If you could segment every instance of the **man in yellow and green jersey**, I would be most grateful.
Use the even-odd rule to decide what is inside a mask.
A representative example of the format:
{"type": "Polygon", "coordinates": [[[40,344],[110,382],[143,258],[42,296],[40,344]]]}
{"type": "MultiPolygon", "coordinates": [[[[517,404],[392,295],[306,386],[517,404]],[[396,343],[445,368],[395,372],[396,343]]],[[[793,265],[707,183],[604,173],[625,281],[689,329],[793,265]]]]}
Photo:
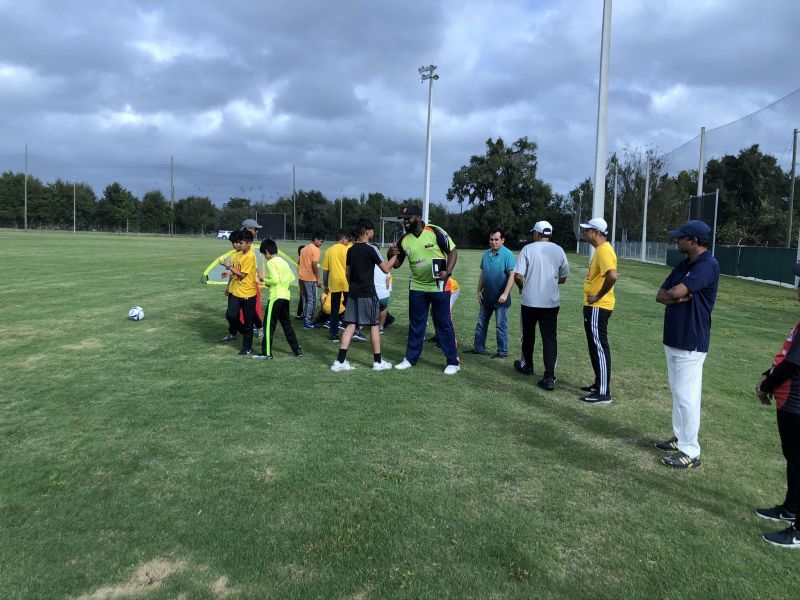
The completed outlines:
{"type": "Polygon", "coordinates": [[[610,243],[606,241],[608,226],[603,218],[594,218],[581,225],[584,237],[594,248],[594,255],[591,260],[584,285],[583,300],[583,310],[584,324],[591,361],[595,376],[594,384],[581,388],[589,394],[581,399],[588,404],[608,404],[612,401],[610,389],[611,369],[611,355],[607,337],[607,323],[615,307],[614,286],[617,280],[617,257],[610,243]]]}
{"type": "Polygon", "coordinates": [[[407,258],[411,272],[409,298],[409,331],[405,359],[394,367],[398,369],[408,369],[416,364],[422,352],[428,312],[432,315],[439,345],[448,360],[444,373],[450,375],[456,374],[460,369],[456,339],[450,311],[451,292],[447,283],[457,262],[457,253],[455,244],[445,231],[437,226],[423,223],[421,207],[410,204],[403,209],[402,216],[405,233],[398,244],[390,247],[388,256],[398,256],[396,268],[407,258]]]}
{"type": "Polygon", "coordinates": [[[266,259],[266,272],[262,282],[270,288],[270,295],[263,321],[265,326],[269,328],[262,340],[262,353],[252,357],[256,359],[265,360],[272,359],[272,344],[277,323],[281,323],[284,333],[294,355],[298,357],[303,355],[291,322],[289,306],[291,297],[289,286],[295,280],[295,276],[287,262],[279,256],[276,241],[268,239],[261,242],[260,251],[266,259]]]}

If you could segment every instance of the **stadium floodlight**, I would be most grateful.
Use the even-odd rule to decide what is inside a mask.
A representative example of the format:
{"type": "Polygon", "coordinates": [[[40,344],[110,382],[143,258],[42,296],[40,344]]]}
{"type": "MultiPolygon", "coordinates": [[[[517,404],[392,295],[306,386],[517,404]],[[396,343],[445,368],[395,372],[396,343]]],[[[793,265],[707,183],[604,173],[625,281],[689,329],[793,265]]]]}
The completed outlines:
{"type": "MultiPolygon", "coordinates": [[[[604,217],[607,140],[608,100],[611,26],[612,0],[604,0],[603,7],[603,16],[601,36],[601,54],[599,78],[595,168],[592,210],[589,218],[604,217]]],[[[594,247],[590,246],[590,255],[594,255],[594,247]]]]}
{"type": "Polygon", "coordinates": [[[426,154],[424,178],[423,213],[422,217],[423,221],[427,223],[429,219],[429,199],[430,177],[431,147],[431,125],[432,103],[432,91],[433,81],[439,79],[439,75],[435,73],[437,66],[432,64],[431,65],[419,67],[418,72],[421,78],[421,82],[429,81],[428,109],[427,124],[426,149],[426,154]]]}

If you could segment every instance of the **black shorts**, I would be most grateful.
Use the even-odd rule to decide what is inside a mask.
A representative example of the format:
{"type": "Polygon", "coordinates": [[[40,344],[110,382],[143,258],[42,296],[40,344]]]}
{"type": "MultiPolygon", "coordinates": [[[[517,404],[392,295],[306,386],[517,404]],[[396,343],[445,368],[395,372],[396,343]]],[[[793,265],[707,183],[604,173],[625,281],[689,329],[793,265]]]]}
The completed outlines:
{"type": "Polygon", "coordinates": [[[349,297],[342,320],[345,323],[353,323],[357,325],[378,325],[380,316],[380,305],[377,296],[369,298],[355,298],[349,297]]]}

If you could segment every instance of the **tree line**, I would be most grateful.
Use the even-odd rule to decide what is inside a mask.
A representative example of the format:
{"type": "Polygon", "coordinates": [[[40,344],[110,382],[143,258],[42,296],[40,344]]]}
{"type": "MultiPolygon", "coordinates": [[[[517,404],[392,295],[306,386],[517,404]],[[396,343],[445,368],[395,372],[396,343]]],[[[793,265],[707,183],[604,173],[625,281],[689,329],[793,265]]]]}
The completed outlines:
{"type": "MultiPolygon", "coordinates": [[[[254,218],[257,213],[285,213],[287,237],[292,236],[296,211],[298,237],[306,237],[317,230],[330,235],[341,226],[346,229],[363,217],[379,225],[380,217],[396,217],[405,203],[421,202],[418,198],[392,199],[379,192],[331,200],[318,190],[302,190],[269,203],[232,196],[220,208],[207,196],[188,196],[171,203],[160,190],[151,190],[139,198],[116,181],[107,186],[99,198],[87,183],[71,183],[60,179],[47,184],[29,175],[27,183],[28,227],[72,229],[74,208],[77,229],[147,233],[211,234],[219,229],[237,229],[245,218],[254,218]]],[[[516,249],[528,240],[535,220],[549,220],[554,228],[554,241],[569,249],[575,246],[579,223],[591,218],[593,187],[590,178],[583,181],[566,194],[554,193],[550,185],[538,177],[537,144],[523,137],[508,145],[502,138],[486,140],[486,153],[474,156],[453,174],[446,200],[458,202],[462,210],[453,214],[434,202],[430,207],[430,221],[446,229],[461,247],[486,247],[489,227],[500,225],[506,232],[506,245],[516,249]]],[[[757,144],[706,163],[704,191],[719,189],[718,244],[785,245],[787,234],[796,241],[800,220],[796,217],[792,234],[787,231],[790,176],[782,171],[775,156],[763,153],[757,144]]],[[[604,218],[612,224],[613,173],[617,174],[617,239],[640,240],[642,235],[646,173],[649,162],[650,180],[647,227],[647,240],[667,240],[666,232],[688,218],[689,198],[696,192],[698,171],[690,170],[668,175],[665,155],[630,148],[608,160],[604,218]]],[[[0,227],[23,227],[25,174],[7,171],[0,176],[0,227]]]]}

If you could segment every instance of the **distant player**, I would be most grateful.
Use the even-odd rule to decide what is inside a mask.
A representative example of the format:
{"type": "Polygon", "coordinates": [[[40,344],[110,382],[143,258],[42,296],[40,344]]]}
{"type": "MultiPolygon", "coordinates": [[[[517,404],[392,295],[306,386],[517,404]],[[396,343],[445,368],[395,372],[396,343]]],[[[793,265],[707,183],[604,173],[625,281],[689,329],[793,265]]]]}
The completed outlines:
{"type": "Polygon", "coordinates": [[[317,290],[322,287],[322,279],[319,269],[320,248],[324,241],[324,236],[320,233],[314,233],[311,243],[303,247],[300,253],[298,269],[298,276],[303,303],[304,314],[304,329],[318,329],[319,325],[314,322],[314,312],[317,302],[317,290]]]}
{"type": "Polygon", "coordinates": [[[374,267],[379,267],[384,273],[388,273],[397,261],[396,255],[384,262],[376,248],[369,243],[374,235],[374,226],[371,221],[362,219],[357,222],[355,230],[356,243],[346,251],[346,274],[349,284],[349,295],[343,320],[347,325],[342,335],[337,359],[331,366],[332,372],[345,371],[355,369],[346,359],[350,342],[358,326],[365,325],[369,326],[373,353],[373,370],[377,371],[391,369],[392,364],[382,359],[381,352],[379,320],[380,320],[380,306],[374,283],[374,267]]]}

